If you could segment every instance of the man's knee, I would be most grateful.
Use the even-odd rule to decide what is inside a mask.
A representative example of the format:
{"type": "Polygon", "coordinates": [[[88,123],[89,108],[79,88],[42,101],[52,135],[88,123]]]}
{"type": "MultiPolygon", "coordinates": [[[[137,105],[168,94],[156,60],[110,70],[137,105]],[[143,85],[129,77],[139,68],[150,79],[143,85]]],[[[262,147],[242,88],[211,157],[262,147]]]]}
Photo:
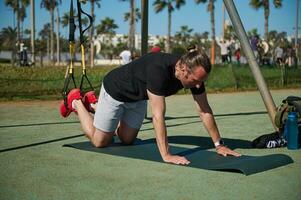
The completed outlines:
{"type": "Polygon", "coordinates": [[[110,144],[106,141],[102,141],[104,140],[98,141],[100,140],[97,141],[93,140],[91,141],[93,145],[97,148],[103,148],[108,146],[110,144]]]}
{"type": "Polygon", "coordinates": [[[138,132],[138,130],[134,129],[130,128],[132,129],[127,128],[127,129],[122,131],[121,129],[118,129],[117,133],[119,138],[124,145],[132,145],[134,142],[137,136],[138,132]]]}
{"type": "Polygon", "coordinates": [[[94,133],[92,138],[91,139],[92,144],[96,147],[99,148],[107,147],[108,145],[112,143],[112,139],[113,135],[112,133],[108,133],[101,131],[97,129],[96,129],[94,133]]]}
{"type": "Polygon", "coordinates": [[[122,143],[122,144],[127,145],[132,145],[134,142],[136,137],[134,138],[120,138],[122,143]]]}

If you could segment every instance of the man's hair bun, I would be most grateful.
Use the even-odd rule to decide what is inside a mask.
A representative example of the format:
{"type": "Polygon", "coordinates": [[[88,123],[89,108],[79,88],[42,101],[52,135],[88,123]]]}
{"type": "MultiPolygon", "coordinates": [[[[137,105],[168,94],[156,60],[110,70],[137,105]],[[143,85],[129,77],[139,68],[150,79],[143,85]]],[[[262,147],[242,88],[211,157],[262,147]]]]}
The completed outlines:
{"type": "Polygon", "coordinates": [[[197,51],[198,51],[198,49],[197,45],[193,44],[191,45],[190,45],[187,47],[187,51],[190,53],[197,51]]]}

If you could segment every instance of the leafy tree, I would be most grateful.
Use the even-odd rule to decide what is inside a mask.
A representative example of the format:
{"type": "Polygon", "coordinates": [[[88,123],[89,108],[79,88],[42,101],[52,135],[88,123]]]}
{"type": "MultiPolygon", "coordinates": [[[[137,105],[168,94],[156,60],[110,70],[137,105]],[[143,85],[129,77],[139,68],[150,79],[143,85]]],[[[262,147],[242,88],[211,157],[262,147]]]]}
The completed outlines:
{"type": "Polygon", "coordinates": [[[60,4],[61,4],[61,0],[42,0],[40,6],[42,8],[44,8],[50,12],[50,59],[53,63],[54,61],[54,11],[56,7],[60,4]]]}
{"type": "Polygon", "coordinates": [[[0,33],[1,49],[11,50],[12,51],[11,64],[14,65],[16,56],[16,50],[15,45],[17,37],[17,33],[16,28],[9,27],[5,27],[4,29],[3,27],[0,33]]]}
{"type": "Polygon", "coordinates": [[[120,0],[123,1],[129,1],[130,3],[130,12],[126,13],[125,12],[124,19],[125,21],[129,21],[129,25],[128,44],[130,50],[133,51],[135,50],[135,39],[136,27],[136,23],[141,17],[141,13],[140,15],[139,9],[136,9],[135,4],[135,0],[120,0]]]}
{"type": "Polygon", "coordinates": [[[39,33],[40,38],[41,36],[41,41],[45,41],[38,44],[41,45],[45,45],[42,47],[40,46],[37,51],[41,50],[40,51],[40,57],[42,53],[43,55],[44,50],[48,51],[47,52],[48,59],[50,56],[50,46],[49,48],[50,38],[51,38],[50,35],[50,23],[45,23],[47,24],[44,24],[43,28],[39,33]]]}
{"type": "Polygon", "coordinates": [[[95,11],[94,13],[95,8],[95,4],[99,9],[100,7],[100,1],[102,0],[90,0],[91,8],[91,13],[90,13],[93,19],[90,30],[90,52],[91,50],[90,55],[90,64],[92,68],[94,65],[94,57],[95,55],[94,50],[94,46],[93,39],[95,26],[94,22],[96,17],[95,16],[95,11]]]}
{"type": "MultiPolygon", "coordinates": [[[[268,36],[269,31],[268,30],[268,23],[270,11],[270,0],[250,0],[249,5],[253,8],[257,10],[261,8],[265,9],[264,10],[264,21],[265,19],[264,28],[265,32],[264,36],[266,41],[270,40],[269,39],[268,36]]],[[[282,0],[273,0],[273,4],[275,8],[281,8],[282,6],[282,0]]]]}
{"type": "Polygon", "coordinates": [[[158,13],[162,11],[166,8],[168,12],[168,33],[167,38],[166,51],[169,52],[170,52],[171,48],[171,22],[172,12],[176,9],[174,8],[179,9],[183,5],[185,5],[185,0],[155,0],[153,4],[155,12],[158,13]]]}
{"type": "Polygon", "coordinates": [[[198,4],[203,3],[203,4],[208,3],[207,8],[207,10],[210,14],[211,30],[211,59],[213,65],[215,61],[215,51],[216,47],[215,34],[215,19],[214,15],[215,5],[214,7],[215,0],[196,0],[194,1],[198,4]]]}
{"type": "Polygon", "coordinates": [[[110,42],[115,34],[116,34],[115,29],[119,28],[117,24],[115,24],[114,19],[112,19],[108,17],[104,18],[106,19],[101,20],[101,23],[98,25],[96,27],[97,34],[101,34],[105,36],[107,42],[104,42],[102,45],[102,52],[110,58],[112,58],[113,54],[113,46],[111,42],[110,42]]]}
{"type": "Polygon", "coordinates": [[[177,40],[179,44],[184,46],[184,48],[189,45],[189,41],[191,36],[191,31],[192,33],[193,29],[191,29],[186,25],[180,27],[180,31],[176,32],[175,34],[176,42],[177,40]]]}

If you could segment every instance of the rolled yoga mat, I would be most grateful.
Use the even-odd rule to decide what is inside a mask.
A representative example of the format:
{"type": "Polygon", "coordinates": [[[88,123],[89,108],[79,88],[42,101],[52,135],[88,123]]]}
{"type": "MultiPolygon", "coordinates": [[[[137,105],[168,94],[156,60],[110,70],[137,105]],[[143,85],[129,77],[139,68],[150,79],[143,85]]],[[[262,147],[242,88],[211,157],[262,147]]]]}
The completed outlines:
{"type": "MultiPolygon", "coordinates": [[[[186,167],[190,167],[202,169],[221,171],[237,172],[249,175],[269,170],[286,165],[294,162],[289,156],[282,154],[274,154],[262,156],[251,156],[243,155],[240,157],[228,156],[226,157],[219,155],[215,152],[204,150],[199,147],[190,149],[181,147],[174,146],[170,146],[170,150],[172,154],[182,155],[192,162],[186,167]]],[[[104,148],[97,148],[93,146],[89,141],[69,144],[62,145],[65,147],[72,147],[81,150],[112,155],[137,159],[160,162],[163,162],[157,147],[155,143],[144,142],[141,140],[137,139],[134,145],[126,146],[122,145],[119,143],[115,143],[111,146],[104,148]]]]}

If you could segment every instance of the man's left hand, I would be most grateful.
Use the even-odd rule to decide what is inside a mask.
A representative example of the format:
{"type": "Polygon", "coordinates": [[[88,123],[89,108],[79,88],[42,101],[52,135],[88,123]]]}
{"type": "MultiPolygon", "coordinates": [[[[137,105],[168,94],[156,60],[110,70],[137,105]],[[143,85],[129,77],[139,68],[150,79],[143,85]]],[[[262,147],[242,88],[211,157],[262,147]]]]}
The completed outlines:
{"type": "Polygon", "coordinates": [[[226,157],[227,155],[231,155],[237,157],[241,156],[242,155],[234,151],[223,145],[221,145],[216,148],[217,153],[226,157]]]}

